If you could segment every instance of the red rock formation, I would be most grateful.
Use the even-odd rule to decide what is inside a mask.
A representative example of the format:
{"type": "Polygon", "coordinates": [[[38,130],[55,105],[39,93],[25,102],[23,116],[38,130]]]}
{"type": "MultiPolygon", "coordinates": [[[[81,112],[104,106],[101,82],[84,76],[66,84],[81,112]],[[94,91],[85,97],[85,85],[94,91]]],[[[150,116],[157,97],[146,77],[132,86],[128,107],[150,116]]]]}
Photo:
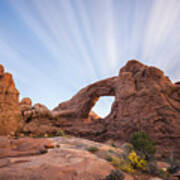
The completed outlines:
{"type": "Polygon", "coordinates": [[[10,73],[6,73],[4,72],[4,68],[1,64],[0,67],[0,135],[4,135],[11,134],[15,133],[15,132],[18,128],[18,124],[21,118],[21,113],[18,104],[19,93],[15,86],[12,76],[10,73]]]}
{"type": "Polygon", "coordinates": [[[22,116],[23,117],[20,123],[20,128],[19,133],[32,134],[38,136],[48,134],[55,134],[60,130],[59,127],[56,126],[56,123],[57,119],[56,118],[50,110],[45,106],[41,104],[36,104],[33,106],[32,107],[32,102],[30,98],[23,98],[21,102],[19,104],[21,110],[22,116]]]}
{"type": "Polygon", "coordinates": [[[93,111],[91,111],[88,116],[89,117],[84,119],[84,123],[90,124],[88,123],[94,123],[95,121],[100,119],[100,117],[93,111]]]}
{"type": "Polygon", "coordinates": [[[98,82],[88,86],[79,91],[79,92],[68,101],[62,103],[57,107],[54,110],[54,111],[59,113],[59,116],[64,117],[83,118],[87,118],[92,108],[95,104],[100,96],[114,96],[115,94],[113,85],[117,78],[115,77],[116,78],[111,78],[101,81],[98,82]]]}
{"type": "Polygon", "coordinates": [[[92,120],[93,121],[101,118],[93,111],[92,110],[89,114],[88,118],[92,120]]]}
{"type": "Polygon", "coordinates": [[[65,118],[64,123],[64,129],[73,134],[102,141],[106,141],[110,138],[119,141],[129,141],[130,136],[136,131],[143,130],[149,134],[157,141],[158,145],[161,149],[161,154],[168,155],[172,152],[179,156],[180,142],[180,88],[179,84],[174,84],[166,77],[162,71],[157,68],[151,66],[147,66],[135,60],[131,60],[121,69],[118,76],[97,82],[86,87],[81,90],[74,96],[70,100],[60,104],[57,108],[54,109],[54,112],[59,115],[59,119],[65,118]],[[90,111],[95,104],[96,100],[102,96],[115,96],[115,101],[112,106],[111,112],[106,118],[86,125],[83,123],[83,119],[87,118],[90,111]]]}
{"type": "MultiPolygon", "coordinates": [[[[55,112],[50,111],[47,107],[41,104],[36,104],[33,106],[32,107],[32,102],[30,98],[23,98],[19,104],[21,110],[22,116],[19,127],[20,127],[18,132],[21,133],[23,133],[27,135],[30,134],[37,136],[48,135],[54,135],[58,134],[61,130],[60,127],[64,127],[63,126],[65,122],[65,127],[67,124],[67,119],[62,117],[58,120],[59,114],[55,112]]],[[[94,112],[91,112],[89,116],[89,117],[84,119],[84,123],[90,123],[94,121],[99,118],[94,112]]]]}
{"type": "Polygon", "coordinates": [[[27,105],[32,106],[32,100],[30,98],[26,97],[27,98],[23,98],[19,104],[20,105],[27,105]]]}

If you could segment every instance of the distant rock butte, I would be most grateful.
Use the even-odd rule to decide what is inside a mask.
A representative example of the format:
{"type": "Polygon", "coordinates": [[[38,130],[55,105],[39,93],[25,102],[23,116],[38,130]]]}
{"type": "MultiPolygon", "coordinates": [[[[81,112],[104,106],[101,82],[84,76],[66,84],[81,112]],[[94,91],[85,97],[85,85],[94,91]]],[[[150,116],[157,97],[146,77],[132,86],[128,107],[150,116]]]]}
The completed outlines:
{"type": "Polygon", "coordinates": [[[131,60],[120,70],[119,75],[111,78],[96,82],[84,88],[69,100],[60,104],[54,110],[59,116],[59,123],[63,119],[65,119],[62,124],[64,129],[68,132],[75,135],[99,141],[104,141],[111,139],[121,142],[129,141],[131,135],[137,131],[144,130],[157,141],[158,147],[160,149],[161,155],[168,156],[171,152],[178,156],[179,156],[180,142],[180,88],[179,83],[175,84],[170,81],[168,77],[164,75],[162,71],[155,67],[145,65],[135,60],[131,60]],[[115,96],[115,100],[112,106],[110,114],[103,119],[96,120],[88,124],[84,124],[84,119],[88,118],[89,113],[100,96],[115,96]]]}
{"type": "Polygon", "coordinates": [[[21,119],[21,112],[19,108],[18,103],[19,93],[15,86],[13,79],[11,74],[9,73],[4,72],[4,68],[1,64],[0,66],[0,135],[14,134],[15,132],[18,128],[20,119],[21,119]]]}

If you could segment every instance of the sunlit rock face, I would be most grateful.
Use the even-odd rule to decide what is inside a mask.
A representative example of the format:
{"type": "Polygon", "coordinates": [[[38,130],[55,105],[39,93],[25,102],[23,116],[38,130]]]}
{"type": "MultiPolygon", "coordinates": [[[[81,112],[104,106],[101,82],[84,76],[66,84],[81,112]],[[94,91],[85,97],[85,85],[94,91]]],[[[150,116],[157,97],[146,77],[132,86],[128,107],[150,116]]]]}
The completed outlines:
{"type": "Polygon", "coordinates": [[[1,64],[0,66],[0,135],[14,134],[18,128],[19,122],[21,118],[21,113],[18,104],[19,93],[15,86],[13,79],[11,74],[9,73],[4,72],[4,68],[1,64]]]}
{"type": "Polygon", "coordinates": [[[145,65],[135,60],[131,60],[121,69],[119,75],[114,77],[97,82],[86,87],[81,90],[68,101],[62,103],[53,110],[61,117],[65,118],[68,125],[63,128],[75,135],[83,136],[100,141],[105,141],[109,139],[113,139],[120,142],[129,141],[131,135],[137,131],[144,130],[156,140],[161,154],[167,156],[171,153],[179,156],[180,142],[180,86],[171,82],[168,77],[166,77],[162,71],[155,67],[145,65]],[[102,96],[115,96],[115,100],[112,106],[110,114],[106,118],[97,120],[85,125],[83,119],[88,117],[89,113],[99,97],[102,96]]]}

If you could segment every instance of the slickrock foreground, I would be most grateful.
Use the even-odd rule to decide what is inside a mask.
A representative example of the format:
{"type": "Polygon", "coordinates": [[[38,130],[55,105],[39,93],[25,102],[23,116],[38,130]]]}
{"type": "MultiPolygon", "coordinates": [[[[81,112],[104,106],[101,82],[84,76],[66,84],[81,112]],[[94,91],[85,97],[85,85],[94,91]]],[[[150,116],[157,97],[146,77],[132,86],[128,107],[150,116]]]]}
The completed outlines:
{"type": "Polygon", "coordinates": [[[68,101],[62,103],[53,110],[59,115],[59,121],[64,118],[67,121],[62,121],[62,125],[66,131],[72,134],[100,141],[105,141],[109,139],[113,139],[120,142],[124,142],[129,141],[129,137],[135,132],[142,130],[146,131],[151,136],[155,139],[159,147],[159,153],[164,156],[168,156],[172,153],[177,156],[180,156],[179,149],[180,151],[180,86],[171,82],[167,76],[165,76],[163,72],[157,68],[151,66],[147,66],[135,60],[131,60],[121,69],[119,75],[114,77],[97,82],[86,87],[81,90],[68,101]],[[84,119],[87,118],[90,111],[100,96],[115,96],[115,100],[112,106],[110,114],[106,118],[97,120],[87,125],[84,123],[84,119]]]}
{"type": "Polygon", "coordinates": [[[21,112],[19,108],[18,103],[19,93],[15,86],[13,79],[11,74],[9,73],[4,72],[4,68],[1,64],[0,67],[0,135],[14,134],[16,130],[17,130],[19,125],[19,121],[21,120],[21,112]]]}
{"type": "Polygon", "coordinates": [[[108,162],[102,159],[87,151],[87,148],[93,145],[97,146],[101,149],[106,148],[113,149],[106,145],[100,144],[86,140],[73,138],[65,138],[61,137],[52,139],[40,139],[24,138],[16,140],[10,139],[6,137],[0,137],[0,180],[31,180],[29,179],[37,180],[51,180],[49,179],[56,180],[103,180],[105,176],[109,174],[112,169],[115,169],[108,162]]]}
{"type": "MultiPolygon", "coordinates": [[[[25,138],[15,139],[4,137],[0,137],[0,179],[3,180],[52,180],[105,180],[105,178],[111,171],[115,169],[111,164],[111,163],[105,160],[109,156],[115,156],[119,155],[125,151],[120,148],[116,148],[111,146],[80,138],[70,137],[42,138],[35,139],[31,138],[25,138]],[[95,152],[90,152],[91,148],[95,148],[98,150],[95,152]]],[[[143,180],[153,180],[157,179],[161,180],[163,179],[146,174],[132,175],[134,174],[128,174],[124,172],[124,180],[136,180],[134,179],[143,180]]],[[[168,165],[166,163],[158,162],[158,166],[162,168],[166,167],[168,165]]]]}

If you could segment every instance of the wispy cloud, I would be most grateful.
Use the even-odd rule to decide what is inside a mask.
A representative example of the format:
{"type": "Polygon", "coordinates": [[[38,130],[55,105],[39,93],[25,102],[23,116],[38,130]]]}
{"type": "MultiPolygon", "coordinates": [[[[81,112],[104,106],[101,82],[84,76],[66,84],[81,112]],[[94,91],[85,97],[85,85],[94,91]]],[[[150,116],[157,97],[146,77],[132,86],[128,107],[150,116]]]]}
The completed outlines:
{"type": "Polygon", "coordinates": [[[24,19],[24,21],[32,30],[47,48],[56,61],[60,67],[67,64],[68,68],[72,68],[76,66],[78,72],[81,72],[82,70],[80,66],[84,63],[84,66],[87,66],[89,71],[89,76],[95,79],[96,77],[96,73],[92,64],[92,60],[87,53],[86,44],[83,43],[83,39],[81,31],[76,18],[73,11],[71,3],[67,0],[66,3],[62,3],[62,1],[52,1],[52,2],[45,0],[41,0],[37,1],[29,1],[32,3],[27,3],[27,1],[21,1],[21,3],[16,3],[13,1],[11,1],[14,8],[15,7],[20,16],[24,19]],[[80,57],[78,61],[75,60],[76,57],[80,57]]]}
{"type": "MultiPolygon", "coordinates": [[[[121,66],[129,59],[136,58],[147,64],[157,66],[165,71],[171,76],[173,80],[178,80],[179,69],[178,65],[180,53],[180,24],[179,20],[180,14],[180,0],[153,0],[149,1],[145,0],[56,0],[20,0],[16,1],[12,0],[2,0],[0,3],[0,55],[1,63],[5,64],[9,70],[13,72],[23,95],[35,96],[44,98],[44,102],[51,107],[55,106],[59,102],[69,98],[80,89],[86,85],[95,81],[111,76],[116,75],[121,66]],[[23,82],[23,85],[19,85],[19,82],[23,82]],[[30,91],[30,87],[34,88],[30,91]]],[[[98,111],[102,111],[103,106],[100,107],[98,111]]],[[[42,100],[36,97],[35,101],[42,100]]]]}
{"type": "Polygon", "coordinates": [[[176,42],[180,42],[180,34],[178,33],[179,25],[178,20],[180,16],[180,1],[176,0],[168,1],[164,2],[163,0],[159,0],[157,1],[153,1],[152,7],[151,9],[149,18],[147,20],[148,22],[146,27],[145,28],[146,30],[144,36],[144,44],[143,55],[144,59],[148,59],[149,62],[154,63],[158,66],[164,67],[167,70],[170,64],[172,64],[172,58],[175,54],[179,54],[179,52],[176,46],[176,42]]]}

